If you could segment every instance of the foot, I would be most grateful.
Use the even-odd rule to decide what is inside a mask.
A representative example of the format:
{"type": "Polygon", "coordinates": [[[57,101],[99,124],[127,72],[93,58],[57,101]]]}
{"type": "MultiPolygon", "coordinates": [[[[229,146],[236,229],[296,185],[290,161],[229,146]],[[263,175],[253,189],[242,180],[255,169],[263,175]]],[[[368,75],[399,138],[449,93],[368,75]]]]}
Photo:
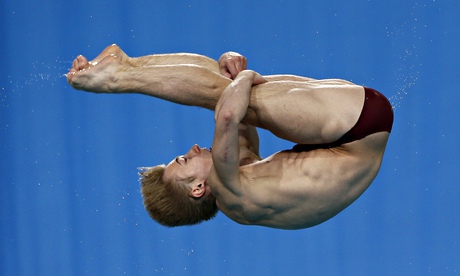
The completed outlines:
{"type": "Polygon", "coordinates": [[[117,85],[118,74],[129,66],[129,57],[115,44],[104,49],[96,58],[89,62],[84,56],[80,55],[76,57],[69,71],[66,75],[67,81],[74,89],[96,92],[117,92],[117,85]]]}

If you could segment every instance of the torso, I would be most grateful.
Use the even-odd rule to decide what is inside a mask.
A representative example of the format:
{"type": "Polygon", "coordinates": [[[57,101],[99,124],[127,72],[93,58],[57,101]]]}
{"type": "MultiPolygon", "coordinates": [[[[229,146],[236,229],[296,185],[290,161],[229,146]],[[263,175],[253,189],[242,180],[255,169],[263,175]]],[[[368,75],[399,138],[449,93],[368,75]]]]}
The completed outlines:
{"type": "Polygon", "coordinates": [[[335,148],[314,150],[302,152],[294,152],[290,150],[278,152],[260,161],[254,158],[252,164],[240,166],[241,178],[241,183],[244,187],[244,196],[232,197],[225,195],[217,198],[219,209],[229,217],[239,223],[259,225],[277,228],[296,229],[310,227],[326,221],[344,209],[361,195],[367,188],[373,180],[378,172],[388,136],[387,132],[381,132],[369,136],[363,139],[335,148]]]}
{"type": "MultiPolygon", "coordinates": [[[[214,184],[219,190],[216,196],[219,209],[230,218],[239,223],[287,229],[297,229],[310,227],[326,221],[340,212],[355,200],[369,187],[379,170],[389,134],[388,132],[377,132],[358,140],[329,148],[321,148],[300,152],[289,150],[279,152],[262,160],[250,155],[246,150],[240,150],[240,172],[241,194],[233,194],[222,188],[222,183],[214,184]]],[[[267,129],[281,138],[302,144],[324,144],[336,141],[356,124],[364,105],[364,87],[331,80],[305,82],[290,82],[266,83],[254,88],[251,94],[258,106],[249,108],[247,123],[267,129]]],[[[211,182],[220,181],[215,174],[211,182]]]]}

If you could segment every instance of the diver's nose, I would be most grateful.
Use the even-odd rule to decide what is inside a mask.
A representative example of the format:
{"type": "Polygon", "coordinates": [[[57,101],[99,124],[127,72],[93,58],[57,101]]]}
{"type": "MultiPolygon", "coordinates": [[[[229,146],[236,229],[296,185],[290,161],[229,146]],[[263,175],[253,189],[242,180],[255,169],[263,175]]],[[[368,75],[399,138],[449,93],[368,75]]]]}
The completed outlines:
{"type": "Polygon", "coordinates": [[[193,146],[192,146],[188,153],[189,157],[190,155],[199,154],[201,151],[200,147],[196,144],[193,146]]]}
{"type": "Polygon", "coordinates": [[[201,152],[201,148],[196,144],[192,147],[192,151],[193,149],[196,153],[200,153],[201,152]]]}

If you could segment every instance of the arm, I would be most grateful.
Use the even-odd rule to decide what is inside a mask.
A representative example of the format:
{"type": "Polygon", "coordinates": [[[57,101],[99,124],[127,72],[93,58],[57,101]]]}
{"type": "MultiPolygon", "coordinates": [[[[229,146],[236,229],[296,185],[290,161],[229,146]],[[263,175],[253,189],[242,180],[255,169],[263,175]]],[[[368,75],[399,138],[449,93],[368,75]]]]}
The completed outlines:
{"type": "Polygon", "coordinates": [[[258,74],[252,71],[242,71],[236,78],[224,91],[217,104],[215,112],[215,119],[216,123],[212,154],[214,167],[219,178],[226,189],[237,196],[241,194],[242,190],[240,185],[239,166],[239,158],[240,148],[239,137],[240,123],[247,111],[252,85],[263,83],[266,80],[258,74]]]}
{"type": "MultiPolygon", "coordinates": [[[[242,123],[240,123],[239,128],[239,140],[240,148],[243,147],[248,149],[249,151],[253,153],[260,159],[259,148],[259,138],[258,133],[256,127],[253,126],[248,124],[242,123]]],[[[240,166],[243,165],[240,160],[240,166]]]]}

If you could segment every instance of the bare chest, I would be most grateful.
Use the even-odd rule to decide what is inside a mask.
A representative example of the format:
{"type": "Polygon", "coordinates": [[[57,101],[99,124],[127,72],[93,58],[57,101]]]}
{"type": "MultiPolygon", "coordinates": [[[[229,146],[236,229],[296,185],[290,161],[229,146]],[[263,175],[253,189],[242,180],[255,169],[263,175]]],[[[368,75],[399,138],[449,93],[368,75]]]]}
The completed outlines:
{"type": "Polygon", "coordinates": [[[249,165],[241,167],[242,177],[242,185],[246,186],[245,200],[250,203],[252,218],[252,224],[256,224],[279,228],[292,228],[292,229],[309,227],[320,223],[334,216],[345,208],[358,197],[370,184],[373,178],[363,173],[366,169],[349,157],[335,153],[322,152],[302,153],[294,153],[287,151],[274,154],[267,158],[249,165]]]}

